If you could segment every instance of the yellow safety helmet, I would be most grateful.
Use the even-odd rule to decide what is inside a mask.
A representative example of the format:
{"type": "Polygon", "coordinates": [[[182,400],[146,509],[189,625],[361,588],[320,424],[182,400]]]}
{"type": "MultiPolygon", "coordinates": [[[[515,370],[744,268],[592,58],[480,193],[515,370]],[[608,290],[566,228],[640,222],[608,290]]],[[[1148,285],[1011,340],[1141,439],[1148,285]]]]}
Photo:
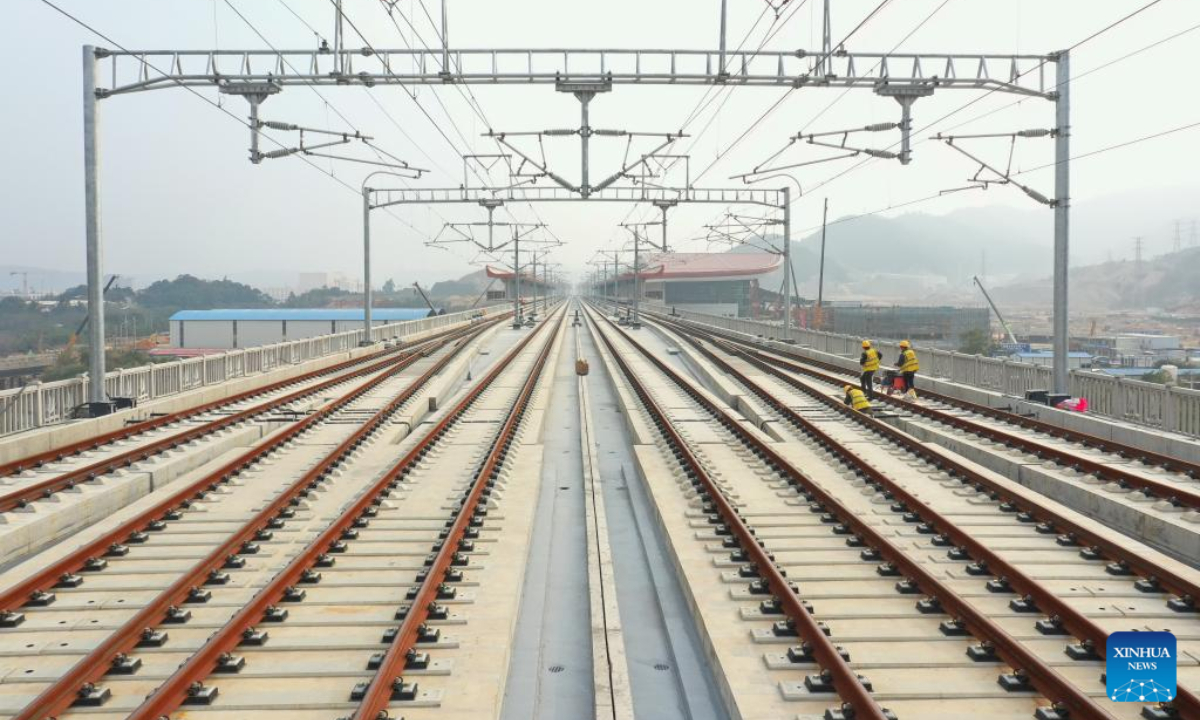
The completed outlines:
{"type": "Polygon", "coordinates": [[[866,349],[871,347],[871,342],[868,340],[863,340],[862,342],[862,346],[865,350],[866,349]]]}
{"type": "Polygon", "coordinates": [[[848,384],[844,386],[844,390],[845,392],[849,392],[852,390],[853,386],[849,384],[848,384]]]}
{"type": "Polygon", "coordinates": [[[910,342],[906,340],[899,342],[899,347],[904,348],[909,348],[910,346],[910,342]]]}

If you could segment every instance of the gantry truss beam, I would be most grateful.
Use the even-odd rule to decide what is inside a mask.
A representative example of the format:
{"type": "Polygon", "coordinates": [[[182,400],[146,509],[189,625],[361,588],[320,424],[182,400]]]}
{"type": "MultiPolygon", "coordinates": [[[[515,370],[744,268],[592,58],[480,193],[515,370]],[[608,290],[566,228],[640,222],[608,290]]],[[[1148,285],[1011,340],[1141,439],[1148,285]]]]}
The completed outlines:
{"type": "Polygon", "coordinates": [[[466,203],[486,206],[490,204],[542,202],[641,202],[672,205],[676,203],[704,203],[734,205],[742,204],[781,208],[787,200],[783,190],[744,188],[669,188],[647,187],[610,187],[594,192],[586,198],[573,191],[557,186],[537,187],[521,186],[501,189],[477,188],[434,188],[372,189],[374,200],[371,209],[406,204],[433,204],[466,203]]]}
{"type": "Polygon", "coordinates": [[[1022,55],[882,53],[836,52],[826,59],[822,53],[800,49],[791,51],[727,52],[723,72],[720,51],[669,49],[386,49],[364,48],[360,50],[199,50],[99,51],[101,86],[96,89],[99,97],[180,86],[200,87],[247,83],[271,83],[280,87],[292,85],[469,84],[643,84],[708,85],[721,84],[767,87],[876,87],[882,85],[926,85],[937,88],[986,90],[1049,98],[1055,97],[1054,74],[1047,78],[1046,67],[1057,60],[1057,55],[1022,55]]]}

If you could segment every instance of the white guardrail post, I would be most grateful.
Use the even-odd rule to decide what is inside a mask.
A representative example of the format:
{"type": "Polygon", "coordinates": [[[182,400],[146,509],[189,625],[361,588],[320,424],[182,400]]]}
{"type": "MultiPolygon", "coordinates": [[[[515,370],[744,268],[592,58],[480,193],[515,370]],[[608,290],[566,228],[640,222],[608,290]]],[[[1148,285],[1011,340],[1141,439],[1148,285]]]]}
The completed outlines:
{"type": "MultiPolygon", "coordinates": [[[[296,364],[357,348],[364,335],[363,328],[336,334],[283,342],[249,349],[240,349],[167,363],[158,363],[106,373],[105,383],[111,395],[135,397],[141,403],[238,378],[264,374],[287,365],[296,364]]],[[[83,403],[87,396],[87,378],[81,377],[45,383],[36,381],[25,387],[0,392],[0,437],[66,421],[75,407],[83,403]]],[[[418,320],[376,326],[370,329],[370,335],[377,342],[426,332],[473,320],[476,316],[491,314],[492,308],[486,307],[418,320]]]]}

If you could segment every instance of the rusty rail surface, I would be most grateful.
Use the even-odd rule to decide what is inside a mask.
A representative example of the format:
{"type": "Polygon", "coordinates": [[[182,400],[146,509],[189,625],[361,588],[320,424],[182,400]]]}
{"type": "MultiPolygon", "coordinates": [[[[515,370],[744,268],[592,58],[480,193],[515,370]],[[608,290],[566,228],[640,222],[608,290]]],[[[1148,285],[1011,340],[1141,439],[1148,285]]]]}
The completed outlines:
{"type": "MultiPolygon", "coordinates": [[[[1041,522],[1040,527],[1047,532],[1062,531],[1063,541],[1083,545],[1090,556],[1105,557],[1119,564],[1109,568],[1113,574],[1137,573],[1144,581],[1137,586],[1144,592],[1161,592],[1165,590],[1180,596],[1172,602],[1172,609],[1195,611],[1200,600],[1200,585],[1170,570],[1147,562],[1123,547],[1063,516],[1046,503],[1009,492],[1005,486],[975,472],[946,452],[937,451],[925,444],[919,444],[921,453],[941,469],[963,477],[972,476],[977,489],[1005,500],[1007,511],[1023,513],[1017,517],[1026,522],[1041,522]]],[[[813,377],[812,370],[762,353],[751,345],[735,341],[741,352],[765,364],[758,367],[796,389],[815,397],[822,394],[787,374],[784,370],[813,377]]],[[[886,424],[859,414],[848,416],[897,442],[909,443],[914,440],[911,436],[886,424]]],[[[680,329],[719,341],[728,340],[722,336],[687,324],[680,329]]],[[[832,383],[832,378],[818,375],[817,379],[832,383]]]]}
{"type": "MultiPolygon", "coordinates": [[[[0,495],[0,513],[22,508],[33,502],[148,458],[245,421],[319,392],[335,384],[379,370],[434,343],[461,335],[465,329],[455,329],[404,348],[396,355],[306,388],[301,389],[264,403],[183,431],[43,481],[30,484],[0,495]]],[[[361,364],[364,360],[360,358],[224,399],[204,404],[192,409],[153,419],[52,451],[11,462],[0,468],[0,476],[10,474],[75,455],[216,409],[224,406],[361,364]]],[[[370,356],[367,360],[397,354],[397,350],[385,350],[370,356]]]]}
{"type": "Polygon", "coordinates": [[[883,559],[878,571],[881,576],[901,575],[918,588],[940,609],[955,618],[973,635],[990,644],[996,655],[1009,664],[1014,671],[1013,676],[1042,694],[1059,708],[1070,713],[1070,717],[1091,720],[1112,720],[1113,716],[995,622],[901,550],[886,537],[863,520],[767,444],[745,429],[737,420],[698,391],[694,386],[638,343],[629,338],[632,346],[735,437],[796,488],[812,503],[810,510],[829,515],[836,523],[834,531],[841,530],[858,538],[873,552],[864,554],[864,560],[883,559]]]}
{"type": "MultiPolygon", "coordinates": [[[[1082,642],[1066,647],[1067,656],[1077,660],[1103,660],[1106,656],[1107,632],[1054,593],[879,471],[851,450],[776,398],[767,390],[691,337],[688,331],[680,331],[681,335],[707,358],[753,393],[783,418],[855,469],[857,475],[895,501],[892,510],[905,514],[905,521],[919,523],[918,531],[932,536],[933,544],[950,547],[946,554],[954,561],[975,561],[967,567],[967,573],[976,576],[990,575],[998,578],[988,589],[1017,595],[1023,609],[1030,602],[1047,617],[1035,624],[1040,633],[1050,636],[1069,633],[1082,642]]],[[[985,476],[959,464],[943,465],[944,456],[931,450],[919,441],[877,419],[856,412],[834,398],[788,378],[784,373],[729,343],[710,339],[713,344],[811,397],[844,416],[853,419],[911,453],[940,466],[972,485],[986,483],[985,476]]],[[[1185,717],[1200,717],[1200,698],[1180,685],[1177,698],[1168,706],[1186,713],[1185,717]]],[[[949,634],[970,631],[969,627],[953,621],[942,629],[949,634]]],[[[989,492],[995,493],[993,483],[987,482],[989,492]]]]}
{"type": "MultiPolygon", "coordinates": [[[[256,541],[265,540],[272,531],[284,525],[295,512],[291,508],[317,489],[335,468],[340,464],[451,361],[468,344],[466,339],[440,359],[311,468],[220,544],[160,593],[41,694],[13,720],[39,720],[56,716],[86,694],[93,700],[106,697],[103,689],[94,684],[109,672],[115,661],[128,666],[128,654],[173,614],[178,614],[192,596],[206,585],[219,585],[229,581],[222,569],[241,567],[245,561],[240,556],[257,552],[256,541]]],[[[338,409],[369,392],[393,377],[410,362],[396,367],[360,386],[338,401],[338,409]]]]}
{"type": "MultiPolygon", "coordinates": [[[[922,405],[903,401],[881,393],[876,396],[891,405],[1046,459],[1170,502],[1200,511],[1200,492],[1125,471],[1117,467],[1090,460],[1032,439],[922,405]]],[[[1125,459],[1131,459],[1200,480],[1200,465],[1174,457],[1137,448],[1086,433],[1061,427],[1013,413],[923,389],[921,393],[930,399],[980,415],[1079,444],[1085,448],[1092,447],[1125,459]]],[[[659,319],[672,325],[688,327],[756,351],[786,357],[804,365],[792,365],[792,370],[832,384],[845,385],[847,376],[857,378],[856,374],[834,364],[804,357],[797,353],[774,347],[766,348],[728,332],[704,327],[688,322],[674,322],[660,316],[659,319]],[[813,366],[836,372],[839,376],[826,375],[808,366],[813,366]]],[[[788,362],[780,358],[765,356],[771,362],[788,362]]]]}
{"type": "MultiPolygon", "coordinates": [[[[144,543],[149,539],[149,533],[164,529],[167,522],[177,519],[186,508],[274,451],[332,415],[374,386],[388,379],[441,345],[408,355],[373,382],[347,394],[263,443],[248,450],[216,469],[174,491],[152,506],[60,559],[41,569],[0,593],[0,627],[13,627],[21,623],[25,617],[17,610],[24,606],[40,606],[52,603],[56,597],[50,590],[58,583],[73,587],[83,582],[87,573],[103,569],[107,557],[119,557],[129,553],[128,545],[144,543]]],[[[471,332],[481,332],[489,325],[479,325],[471,332]]],[[[440,344],[451,342],[452,338],[442,338],[440,344]]]]}
{"type": "MultiPolygon", "coordinates": [[[[375,675],[365,690],[350,720],[376,720],[388,717],[387,708],[394,695],[403,691],[404,683],[401,673],[412,657],[419,637],[436,604],[443,580],[455,559],[458,548],[473,523],[477,527],[485,521],[478,508],[495,483],[515,440],[515,434],[524,418],[530,400],[555,341],[555,336],[563,326],[566,309],[560,309],[555,328],[539,353],[502,428],[497,434],[495,441],[464,494],[462,503],[449,524],[448,532],[437,551],[433,564],[428,568],[393,640],[383,657],[375,675]]],[[[454,411],[459,414],[474,400],[466,398],[454,411]]],[[[485,381],[490,383],[504,368],[496,368],[485,381]]],[[[522,342],[521,349],[533,339],[532,334],[522,342]]],[[[536,332],[540,332],[550,324],[544,321],[536,332]]],[[[436,432],[444,432],[444,425],[439,425],[436,432]]],[[[154,720],[151,716],[132,720],[154,720]]],[[[516,357],[515,351],[506,361],[516,357]]]]}
{"type": "MultiPolygon", "coordinates": [[[[232,654],[248,632],[256,632],[258,624],[283,621],[277,606],[291,589],[304,582],[320,581],[316,568],[333,564],[335,555],[345,551],[347,543],[357,537],[357,528],[365,527],[376,513],[375,506],[409,474],[415,465],[446,434],[448,430],[538,334],[538,329],[511,350],[427,433],[297,555],[261,590],[195,652],[129,716],[130,720],[155,720],[166,716],[190,700],[202,697],[206,703],[216,698],[216,688],[207,688],[202,684],[211,674],[238,660],[232,654]]],[[[438,557],[446,556],[444,565],[435,564],[427,569],[426,583],[432,583],[435,594],[445,570],[457,554],[461,537],[451,534],[442,540],[438,557]]],[[[345,457],[365,436],[348,439],[332,456],[345,457]]],[[[300,483],[310,483],[331,468],[332,464],[322,463],[300,483]]],[[[417,599],[405,618],[423,617],[427,613],[417,599]]],[[[392,679],[387,679],[384,706],[391,695],[392,679]]],[[[386,408],[368,424],[382,424],[386,408]]]]}
{"type": "Polygon", "coordinates": [[[786,617],[792,622],[805,650],[818,665],[821,671],[828,673],[837,694],[853,711],[855,718],[888,719],[890,713],[875,701],[861,679],[819,625],[809,610],[750,528],[715,484],[663,411],[650,395],[645,387],[589,313],[589,322],[608,349],[627,381],[647,410],[656,427],[664,437],[681,468],[695,489],[706,494],[724,526],[738,542],[734,552],[743,553],[764,581],[786,617]]]}

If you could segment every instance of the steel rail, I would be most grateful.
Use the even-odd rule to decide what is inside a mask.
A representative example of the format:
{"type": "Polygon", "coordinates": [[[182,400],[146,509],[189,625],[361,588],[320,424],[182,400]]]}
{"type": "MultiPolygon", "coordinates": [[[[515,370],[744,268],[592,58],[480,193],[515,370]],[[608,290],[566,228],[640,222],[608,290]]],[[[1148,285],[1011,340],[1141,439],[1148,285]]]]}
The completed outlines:
{"type": "MultiPolygon", "coordinates": [[[[477,513],[486,490],[494,485],[515,440],[515,434],[524,419],[530,401],[566,315],[565,309],[559,309],[560,314],[554,330],[539,353],[492,447],[476,473],[457,510],[432,564],[428,568],[403,620],[350,720],[375,720],[388,717],[387,709],[395,691],[403,686],[402,671],[406,666],[438,596],[439,588],[471,523],[483,520],[477,513]]],[[[497,368],[489,377],[489,383],[504,368],[497,368]]],[[[467,398],[459,405],[463,410],[474,398],[467,398]]],[[[141,718],[135,717],[130,720],[152,720],[152,715],[141,718]]],[[[543,323],[535,332],[541,332],[549,323],[543,323]]],[[[522,344],[522,349],[532,338],[531,334],[522,344]]]]}
{"type": "MultiPolygon", "coordinates": [[[[255,540],[266,539],[262,534],[280,528],[294,513],[290,508],[304,499],[329,477],[331,472],[345,461],[397,411],[448,365],[469,342],[470,338],[464,338],[453,351],[443,356],[337,446],[216,547],[150,601],[15,716],[13,720],[41,720],[54,717],[68,708],[86,692],[92,699],[105,697],[103,689],[94,684],[110,671],[115,661],[122,660],[142,641],[145,633],[161,626],[204,585],[224,585],[229,579],[222,569],[244,566],[243,554],[249,554],[255,540]]],[[[339,401],[339,410],[397,375],[404,367],[397,366],[361,385],[339,401]]]]}
{"type": "Polygon", "coordinates": [[[848,532],[860,538],[874,552],[863,559],[873,558],[876,554],[885,561],[878,569],[882,576],[901,574],[937,603],[943,611],[955,618],[973,635],[991,643],[996,655],[1011,666],[1014,676],[1025,680],[1059,708],[1068,711],[1071,717],[1092,720],[1112,720],[1113,716],[995,622],[895,545],[885,536],[852,511],[767,444],[749,432],[733,417],[706,397],[691,384],[641,345],[622,333],[636,350],[756,455],[785,478],[814,504],[809,507],[816,512],[826,513],[848,532]]]}
{"type": "MultiPolygon", "coordinates": [[[[329,555],[344,552],[346,542],[356,537],[355,528],[366,526],[375,513],[373,508],[387,494],[399,486],[400,482],[444,435],[448,430],[525,348],[537,336],[536,332],[527,336],[498,362],[440,421],[352,503],[217,631],[138,707],[128,716],[129,720],[153,720],[166,717],[190,698],[204,691],[203,681],[218,670],[244,638],[246,632],[255,628],[259,623],[270,622],[267,616],[290,588],[294,587],[324,562],[331,561],[329,555]]],[[[450,535],[441,541],[439,556],[447,554],[446,567],[458,552],[460,538],[450,535]]],[[[427,568],[426,581],[433,581],[435,590],[445,570],[435,566],[427,568]]],[[[417,616],[419,605],[415,601],[408,616],[417,616]]]]}
{"type": "MultiPolygon", "coordinates": [[[[886,720],[890,713],[878,704],[866,688],[862,680],[823,630],[755,534],[706,472],[660,406],[653,398],[608,337],[588,312],[589,325],[604,343],[631,387],[649,413],[655,425],[670,447],[675,458],[693,486],[707,495],[721,520],[738,542],[738,548],[754,566],[787,617],[791,620],[806,649],[823,673],[828,672],[836,693],[853,712],[853,717],[886,720]]],[[[361,720],[373,720],[366,716],[361,720]]]]}
{"type": "MultiPolygon", "coordinates": [[[[1039,457],[1048,457],[1056,462],[1126,486],[1133,486],[1151,495],[1200,510],[1200,493],[1124,471],[1114,466],[1099,463],[1044,444],[1034,439],[1026,438],[922,405],[910,403],[884,395],[880,395],[884,402],[1009,446],[1016,446],[1039,457]]],[[[1113,454],[1125,459],[1133,459],[1200,480],[1200,465],[1172,456],[1145,450],[1076,430],[1060,427],[1032,418],[953,397],[922,388],[924,396],[939,402],[1014,425],[1113,454]]],[[[851,377],[858,377],[853,373],[832,363],[806,358],[794,352],[775,348],[765,348],[768,352],[851,377]]],[[[734,337],[727,333],[705,329],[732,342],[760,350],[765,349],[745,339],[734,337]]],[[[803,372],[828,382],[844,383],[844,379],[820,375],[808,368],[803,372]]]]}
{"type": "MultiPolygon", "coordinates": [[[[181,511],[261,460],[272,452],[325,419],[353,400],[351,392],[272,437],[266,442],[249,449],[218,468],[174,491],[152,506],[60,559],[42,568],[16,584],[0,592],[0,627],[12,627],[20,624],[25,617],[16,610],[26,605],[40,606],[52,603],[56,597],[49,591],[55,584],[64,583],[73,587],[84,577],[76,573],[101,570],[106,563],[105,557],[119,557],[129,553],[128,545],[146,542],[149,532],[162,530],[168,521],[177,519],[181,511]]],[[[412,352],[387,371],[394,375],[430,352],[455,338],[441,338],[436,346],[412,352]]],[[[462,335],[480,331],[502,319],[498,316],[496,320],[461,332],[462,335]]],[[[335,382],[344,382],[346,378],[342,377],[335,382]]]]}
{"type": "MultiPolygon", "coordinates": [[[[34,483],[0,495],[0,513],[22,508],[36,501],[109,473],[170,450],[194,440],[236,425],[288,404],[322,391],[332,384],[383,368],[395,358],[389,358],[321,383],[289,393],[278,398],[182,431],[80,468],[34,483]]],[[[328,371],[316,371],[304,377],[288,380],[222,400],[212,402],[184,412],[148,421],[139,433],[189,418],[214,409],[319,376],[328,371]]],[[[108,443],[130,437],[130,435],[108,439],[114,433],[108,434],[54,451],[48,454],[62,460],[68,454],[75,454],[99,448],[108,443]]],[[[400,352],[398,358],[445,337],[454,337],[455,330],[423,341],[400,352]]],[[[340,364],[339,369],[360,363],[355,360],[340,364]]],[[[9,465],[19,468],[23,460],[9,465]]],[[[384,351],[379,354],[390,354],[396,351],[384,351]]]]}
{"type": "MultiPolygon", "coordinates": [[[[1067,648],[1068,655],[1077,660],[1100,660],[1106,657],[1107,632],[1043,585],[871,465],[856,453],[795,411],[745,374],[684,332],[679,334],[707,358],[762,400],[783,418],[855,469],[855,473],[876,489],[897,502],[892,507],[893,512],[904,513],[906,522],[920,523],[919,532],[933,535],[933,544],[952,547],[947,553],[951,560],[976,561],[967,571],[972,576],[990,575],[999,578],[995,591],[1016,594],[1021,602],[1031,601],[1048,617],[1037,624],[1037,629],[1045,635],[1060,635],[1065,631],[1082,641],[1078,647],[1067,648]]],[[[922,453],[923,444],[879,420],[860,414],[822,392],[805,393],[846,417],[861,418],[872,433],[886,437],[904,449],[928,461],[940,462],[941,456],[922,453]]],[[[1187,712],[1187,717],[1200,717],[1200,698],[1180,685],[1173,708],[1187,712]]],[[[719,347],[774,377],[780,378],[780,371],[734,347],[714,341],[719,347]]],[[[977,483],[981,475],[967,469],[964,479],[977,483]]],[[[965,631],[964,626],[948,625],[943,628],[946,633],[965,631]]]]}
{"type": "MultiPolygon", "coordinates": [[[[1082,545],[1089,557],[1106,558],[1114,562],[1109,571],[1119,575],[1134,573],[1143,579],[1136,587],[1143,592],[1171,592],[1179,597],[1169,604],[1177,611],[1196,611],[1200,602],[1200,585],[1174,571],[1147,561],[1135,553],[1067,518],[1045,503],[1025,496],[1011,493],[1008,488],[975,471],[946,453],[938,451],[891,426],[859,414],[850,415],[856,422],[867,424],[893,441],[909,446],[940,468],[954,474],[970,478],[979,491],[991,494],[1004,500],[1006,510],[1024,513],[1018,517],[1027,522],[1041,522],[1040,528],[1047,533],[1062,532],[1062,542],[1082,545]]],[[[812,370],[762,353],[750,343],[729,341],[738,346],[749,347],[742,351],[765,363],[764,370],[791,386],[813,396],[823,395],[779,369],[811,376],[812,370]]],[[[669,323],[674,327],[679,327],[716,340],[728,340],[723,335],[687,324],[669,323]]]]}
{"type": "Polygon", "coordinates": [[[119,429],[94,436],[88,439],[0,464],[0,477],[7,477],[32,468],[39,468],[48,463],[63,461],[70,456],[97,449],[114,442],[131,438],[151,430],[230,405],[345,369],[397,353],[408,348],[396,348],[382,350],[283,380],[184,410],[155,417],[127,425],[119,429]]]}

